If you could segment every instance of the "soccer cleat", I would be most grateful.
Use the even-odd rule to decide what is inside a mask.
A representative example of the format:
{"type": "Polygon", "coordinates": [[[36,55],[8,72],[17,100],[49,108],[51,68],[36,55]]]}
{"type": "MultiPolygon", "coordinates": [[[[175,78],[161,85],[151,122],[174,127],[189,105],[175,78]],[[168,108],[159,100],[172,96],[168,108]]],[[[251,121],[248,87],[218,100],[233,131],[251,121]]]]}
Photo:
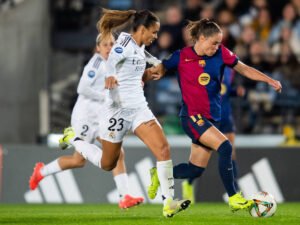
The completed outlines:
{"type": "Polygon", "coordinates": [[[63,133],[63,137],[59,139],[59,147],[63,150],[64,150],[70,145],[70,141],[75,138],[75,133],[74,128],[70,127],[66,128],[65,128],[63,133]]]}
{"type": "Polygon", "coordinates": [[[254,201],[252,200],[247,200],[243,197],[241,193],[236,193],[236,194],[230,197],[229,198],[229,205],[231,209],[233,212],[242,209],[249,209],[254,203],[254,201]]]}
{"type": "Polygon", "coordinates": [[[32,174],[29,180],[29,186],[31,190],[35,190],[37,187],[39,183],[44,177],[41,175],[40,170],[44,167],[44,163],[40,162],[37,162],[35,166],[32,174]]]}
{"type": "Polygon", "coordinates": [[[158,189],[160,185],[159,178],[158,180],[157,168],[155,167],[151,168],[150,171],[151,183],[149,187],[148,185],[148,196],[150,199],[154,199],[156,197],[158,189]]]}
{"type": "Polygon", "coordinates": [[[132,207],[140,204],[143,203],[144,199],[143,197],[133,197],[127,194],[126,194],[122,200],[120,200],[119,204],[119,208],[124,209],[130,208],[132,207]]]}
{"type": "Polygon", "coordinates": [[[182,182],[182,195],[183,199],[187,199],[191,201],[191,204],[194,204],[195,202],[194,192],[194,188],[192,184],[191,184],[186,180],[182,182]]]}
{"type": "Polygon", "coordinates": [[[173,200],[172,198],[168,198],[167,200],[166,198],[166,202],[163,208],[163,215],[168,218],[174,217],[173,216],[181,211],[182,211],[189,207],[189,206],[191,202],[190,200],[173,200]]]}

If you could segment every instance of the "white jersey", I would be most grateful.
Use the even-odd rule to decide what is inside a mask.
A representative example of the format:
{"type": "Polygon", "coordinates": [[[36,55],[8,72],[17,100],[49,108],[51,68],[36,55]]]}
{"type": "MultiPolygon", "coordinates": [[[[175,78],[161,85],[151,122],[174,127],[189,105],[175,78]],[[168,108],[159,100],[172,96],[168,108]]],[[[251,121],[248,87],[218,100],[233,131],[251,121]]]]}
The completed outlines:
{"type": "Polygon", "coordinates": [[[138,46],[129,33],[122,32],[119,36],[110,53],[109,57],[107,61],[107,75],[110,76],[112,75],[116,76],[119,85],[115,89],[111,90],[108,97],[110,102],[117,102],[120,108],[138,108],[143,107],[148,105],[144,93],[142,82],[142,77],[144,73],[146,66],[146,59],[144,51],[144,46],[138,46]]]}
{"type": "Polygon", "coordinates": [[[84,68],[77,90],[79,95],[73,110],[71,118],[71,124],[75,129],[76,135],[88,141],[92,140],[97,132],[99,124],[99,119],[107,95],[107,91],[104,87],[105,82],[106,68],[105,63],[107,62],[96,52],[84,68]]]}

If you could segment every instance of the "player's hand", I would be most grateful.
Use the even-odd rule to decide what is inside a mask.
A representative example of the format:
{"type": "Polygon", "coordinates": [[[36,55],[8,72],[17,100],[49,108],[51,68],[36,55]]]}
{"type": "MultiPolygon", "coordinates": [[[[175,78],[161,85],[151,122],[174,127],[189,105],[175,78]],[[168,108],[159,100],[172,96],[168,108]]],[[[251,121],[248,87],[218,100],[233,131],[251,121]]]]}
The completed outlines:
{"type": "Polygon", "coordinates": [[[152,75],[152,78],[153,80],[157,80],[161,79],[164,73],[164,68],[162,64],[157,65],[159,66],[153,67],[152,67],[149,69],[152,75]]]}
{"type": "Polygon", "coordinates": [[[109,89],[110,90],[115,88],[116,86],[117,88],[118,82],[115,76],[110,76],[106,78],[105,81],[105,89],[109,89]]]}
{"type": "Polygon", "coordinates": [[[143,86],[144,88],[144,83],[150,80],[153,80],[152,75],[151,68],[149,68],[145,70],[142,78],[143,86]]]}
{"type": "Polygon", "coordinates": [[[282,87],[281,83],[279,82],[281,81],[274,80],[272,79],[269,83],[269,85],[273,87],[274,90],[280,93],[281,93],[282,87]]]}

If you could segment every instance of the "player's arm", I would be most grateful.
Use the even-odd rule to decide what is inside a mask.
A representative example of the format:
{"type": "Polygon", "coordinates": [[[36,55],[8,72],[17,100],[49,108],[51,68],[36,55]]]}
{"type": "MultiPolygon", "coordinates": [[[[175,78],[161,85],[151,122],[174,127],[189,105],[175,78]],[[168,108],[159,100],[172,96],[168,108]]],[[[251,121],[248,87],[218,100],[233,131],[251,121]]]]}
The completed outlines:
{"type": "MultiPolygon", "coordinates": [[[[128,53],[128,46],[126,49],[126,46],[119,43],[122,43],[122,41],[118,39],[117,43],[113,46],[106,63],[106,67],[107,73],[105,81],[105,88],[107,89],[111,89],[115,88],[118,84],[116,67],[121,61],[125,60],[126,56],[128,53]]],[[[119,38],[122,39],[122,38],[123,37],[119,38]]]]}
{"type": "Polygon", "coordinates": [[[167,71],[162,63],[158,64],[157,66],[146,69],[143,75],[142,80],[144,83],[151,80],[159,80],[165,73],[167,71]]]}
{"type": "Polygon", "coordinates": [[[92,86],[96,79],[98,74],[99,74],[99,70],[93,68],[87,67],[84,70],[79,83],[77,90],[78,94],[80,94],[90,99],[92,99],[98,101],[104,101],[105,98],[105,94],[100,91],[101,90],[98,91],[92,88],[92,86]]]}
{"type": "Polygon", "coordinates": [[[154,67],[151,67],[149,70],[148,79],[151,80],[158,80],[162,78],[165,74],[167,70],[170,70],[177,69],[177,67],[179,63],[180,54],[180,50],[177,50],[167,58],[162,61],[163,62],[154,67]]]}
{"type": "Polygon", "coordinates": [[[221,44],[222,58],[225,64],[226,65],[233,68],[236,71],[242,75],[248,78],[256,81],[260,81],[268,83],[269,85],[273,87],[276,91],[281,92],[282,87],[279,81],[273,79],[261,72],[257,70],[252,67],[248,66],[240,61],[238,60],[237,56],[224,46],[222,45],[221,44]]]}
{"type": "Polygon", "coordinates": [[[151,68],[149,68],[145,70],[143,75],[142,78],[142,82],[144,83],[148,81],[153,80],[151,68]]]}
{"type": "Polygon", "coordinates": [[[273,87],[277,92],[281,92],[282,87],[280,82],[276,80],[275,80],[263,73],[257,70],[256,69],[245,64],[240,61],[238,61],[238,63],[233,67],[234,69],[235,70],[242,75],[252,80],[265,82],[266,83],[273,87]]]}

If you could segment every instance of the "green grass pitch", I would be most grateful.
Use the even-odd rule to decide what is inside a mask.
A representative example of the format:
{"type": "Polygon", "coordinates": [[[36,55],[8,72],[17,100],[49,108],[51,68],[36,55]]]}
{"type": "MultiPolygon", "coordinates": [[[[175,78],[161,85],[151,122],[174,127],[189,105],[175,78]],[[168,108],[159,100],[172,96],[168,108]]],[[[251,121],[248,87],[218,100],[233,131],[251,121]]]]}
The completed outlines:
{"type": "Polygon", "coordinates": [[[105,204],[98,204],[90,205],[84,204],[80,205],[28,205],[0,204],[0,224],[19,225],[87,225],[95,224],[104,225],[160,225],[164,224],[181,225],[192,225],[196,224],[203,225],[255,225],[257,224],[262,225],[266,224],[271,225],[275,224],[282,225],[300,225],[300,203],[291,203],[279,204],[275,215],[270,218],[252,218],[247,211],[240,211],[235,213],[231,213],[228,206],[223,203],[201,203],[193,205],[185,211],[172,218],[164,218],[162,215],[162,205],[141,205],[128,210],[122,210],[118,209],[117,205],[105,204]]]}

